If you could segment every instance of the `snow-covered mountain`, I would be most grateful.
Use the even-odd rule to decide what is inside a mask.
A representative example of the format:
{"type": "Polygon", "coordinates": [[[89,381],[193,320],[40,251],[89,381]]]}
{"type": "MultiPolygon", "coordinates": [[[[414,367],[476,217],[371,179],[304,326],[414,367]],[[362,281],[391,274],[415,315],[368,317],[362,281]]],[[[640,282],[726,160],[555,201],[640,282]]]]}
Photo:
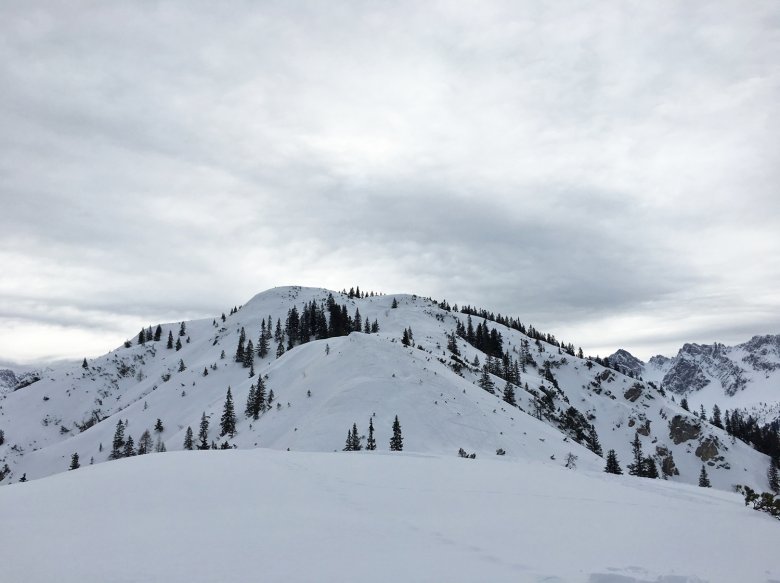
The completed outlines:
{"type": "Polygon", "coordinates": [[[691,343],[686,343],[673,358],[655,356],[645,363],[622,349],[609,357],[610,361],[630,371],[648,381],[653,381],[666,390],[678,395],[686,396],[691,405],[697,407],[702,405],[709,411],[715,403],[722,408],[743,409],[765,420],[770,420],[780,414],[780,335],[755,336],[747,342],[734,346],[728,346],[718,343],[706,345],[691,343]]]}
{"type": "Polygon", "coordinates": [[[573,345],[562,346],[553,338],[452,310],[445,304],[412,295],[374,295],[354,297],[317,288],[279,287],[260,294],[226,317],[160,325],[160,340],[132,341],[95,360],[46,367],[35,374],[40,379],[0,397],[0,427],[6,438],[0,449],[0,468],[7,464],[3,484],[66,471],[75,452],[83,465],[107,462],[119,421],[136,443],[146,430],[167,450],[181,450],[189,427],[197,435],[203,413],[210,422],[207,440],[241,449],[256,448],[312,452],[342,451],[348,431],[356,424],[364,445],[371,421],[380,453],[387,450],[393,421],[397,415],[403,430],[404,451],[454,457],[461,448],[482,458],[503,450],[506,458],[561,466],[575,456],[580,469],[601,471],[605,461],[596,453],[614,449],[623,467],[631,461],[631,441],[638,434],[645,455],[652,458],[666,479],[695,484],[704,464],[714,487],[730,491],[736,483],[766,491],[769,458],[678,406],[650,384],[574,355],[573,345]],[[312,333],[283,338],[278,356],[276,341],[265,358],[256,355],[262,322],[283,328],[295,307],[294,330],[310,326],[312,333]],[[248,395],[261,377],[276,399],[256,420],[243,414],[248,395]],[[219,424],[229,386],[239,420],[235,437],[220,435],[219,424]],[[242,330],[254,349],[251,368],[234,360],[242,330]],[[334,328],[334,313],[349,321],[363,333],[334,328]],[[501,398],[508,381],[516,396],[516,407],[501,398]],[[169,335],[181,348],[166,348],[169,335]],[[409,347],[401,343],[405,333],[412,333],[409,347]],[[159,418],[163,431],[154,431],[159,418]],[[492,374],[482,372],[487,363],[492,374]]]}

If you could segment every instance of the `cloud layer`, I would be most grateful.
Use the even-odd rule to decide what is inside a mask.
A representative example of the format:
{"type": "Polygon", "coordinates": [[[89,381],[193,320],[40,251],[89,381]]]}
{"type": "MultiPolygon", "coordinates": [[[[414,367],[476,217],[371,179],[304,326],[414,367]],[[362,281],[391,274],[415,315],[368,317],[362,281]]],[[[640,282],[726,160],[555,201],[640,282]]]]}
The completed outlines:
{"type": "Polygon", "coordinates": [[[615,5],[573,2],[392,3],[388,4],[239,2],[221,6],[206,2],[6,5],[0,8],[0,328],[0,357],[20,360],[102,353],[147,323],[218,313],[268,287],[290,283],[419,293],[510,313],[601,355],[622,345],[645,357],[690,341],[738,341],[757,333],[780,332],[780,222],[778,116],[780,105],[780,8],[772,1],[717,2],[694,6],[668,2],[615,5]]]}

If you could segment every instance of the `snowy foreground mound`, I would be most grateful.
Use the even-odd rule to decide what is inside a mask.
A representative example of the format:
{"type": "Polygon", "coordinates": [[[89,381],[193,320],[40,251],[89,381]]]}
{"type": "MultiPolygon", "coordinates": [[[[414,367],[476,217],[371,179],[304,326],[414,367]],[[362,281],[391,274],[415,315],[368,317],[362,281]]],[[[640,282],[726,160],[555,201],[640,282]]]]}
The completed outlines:
{"type": "Polygon", "coordinates": [[[667,482],[569,470],[548,463],[510,459],[459,459],[409,454],[284,452],[260,449],[252,450],[181,452],[136,457],[0,488],[0,561],[3,582],[144,582],[367,581],[494,582],[555,581],[601,583],[658,582],[764,582],[780,580],[780,523],[744,507],[738,495],[667,482]]]}

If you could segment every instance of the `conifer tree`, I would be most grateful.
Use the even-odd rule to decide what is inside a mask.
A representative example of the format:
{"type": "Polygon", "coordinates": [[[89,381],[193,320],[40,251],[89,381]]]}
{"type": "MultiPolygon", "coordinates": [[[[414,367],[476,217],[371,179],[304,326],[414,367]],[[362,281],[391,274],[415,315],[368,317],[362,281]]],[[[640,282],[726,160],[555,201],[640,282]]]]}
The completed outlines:
{"type": "Polygon", "coordinates": [[[235,436],[236,430],[236,420],[231,389],[232,388],[228,387],[222,415],[220,423],[221,431],[220,436],[229,435],[231,438],[235,436]]]}
{"type": "Polygon", "coordinates": [[[278,344],[277,348],[276,355],[277,358],[281,357],[284,353],[285,351],[284,344],[281,340],[278,344]]]}
{"type": "Polygon", "coordinates": [[[184,450],[193,450],[194,445],[193,440],[193,431],[190,425],[189,427],[188,425],[183,445],[184,450]]]}
{"type": "Polygon", "coordinates": [[[156,422],[154,426],[154,430],[155,432],[160,433],[164,431],[164,427],[160,418],[157,418],[156,422]]]}
{"type": "Polygon", "coordinates": [[[259,375],[257,386],[255,393],[255,399],[252,408],[252,416],[254,420],[258,419],[260,414],[266,410],[266,400],[265,387],[262,375],[259,375]]]}
{"type": "Polygon", "coordinates": [[[155,445],[155,452],[159,453],[166,452],[166,447],[159,434],[155,445]]]}
{"type": "Polygon", "coordinates": [[[496,393],[495,392],[495,386],[490,376],[488,371],[488,367],[487,362],[483,367],[481,376],[478,382],[479,386],[484,390],[492,394],[496,393]]]}
{"type": "Polygon", "coordinates": [[[689,411],[689,407],[688,403],[687,398],[683,397],[680,402],[680,405],[684,410],[689,411]]]}
{"type": "Polygon", "coordinates": [[[245,409],[244,413],[247,418],[253,417],[254,408],[256,401],[256,388],[254,384],[251,384],[247,398],[245,409]]]}
{"type": "Polygon", "coordinates": [[[351,433],[352,447],[352,451],[358,451],[362,450],[362,447],[360,439],[357,428],[356,423],[353,423],[353,427],[351,433]]]}
{"type": "Polygon", "coordinates": [[[182,337],[186,335],[186,326],[184,322],[182,322],[181,321],[180,326],[179,336],[182,337]]]}
{"type": "Polygon", "coordinates": [[[398,303],[396,298],[393,298],[392,305],[391,303],[391,308],[394,309],[398,308],[398,303]]]}
{"type": "Polygon", "coordinates": [[[370,417],[369,427],[369,431],[367,440],[366,449],[370,451],[376,450],[376,441],[374,437],[374,431],[372,417],[370,417]]]}
{"type": "Polygon", "coordinates": [[[516,400],[515,393],[513,386],[509,381],[507,381],[503,392],[503,401],[513,407],[517,406],[516,400]]]}
{"type": "Polygon", "coordinates": [[[711,484],[707,474],[705,466],[702,464],[701,472],[700,473],[698,485],[701,487],[711,488],[711,484]]]}
{"type": "Polygon", "coordinates": [[[716,403],[713,407],[713,411],[711,421],[712,424],[716,427],[723,429],[723,424],[721,416],[721,410],[716,403]]]}
{"type": "Polygon", "coordinates": [[[644,459],[644,477],[655,479],[659,477],[658,469],[654,460],[652,457],[649,456],[644,459]]]}
{"type": "Polygon", "coordinates": [[[347,436],[345,441],[345,445],[342,451],[354,451],[354,449],[351,431],[349,430],[348,429],[347,436]]]}
{"type": "Polygon", "coordinates": [[[407,329],[405,328],[403,332],[402,339],[402,345],[408,347],[410,344],[410,339],[409,334],[407,329]]]}
{"type": "Polygon", "coordinates": [[[243,366],[246,368],[253,368],[254,356],[254,348],[253,344],[251,340],[249,340],[245,349],[244,354],[243,366]]]}
{"type": "Polygon", "coordinates": [[[209,423],[208,419],[203,411],[200,423],[199,432],[199,438],[200,442],[197,449],[204,450],[209,449],[208,437],[209,423]]]}
{"type": "Polygon", "coordinates": [[[631,444],[632,446],[633,463],[628,465],[629,474],[635,476],[644,477],[644,459],[641,441],[638,432],[635,432],[635,437],[631,444]]]}
{"type": "Polygon", "coordinates": [[[117,424],[112,443],[112,450],[109,456],[109,459],[113,460],[121,458],[123,454],[123,448],[125,444],[124,435],[125,428],[121,418],[117,424]]]}
{"type": "Polygon", "coordinates": [[[126,440],[123,452],[123,457],[131,457],[136,455],[134,447],[134,441],[132,436],[128,436],[127,440],[126,440]]]}
{"type": "Polygon", "coordinates": [[[242,363],[244,362],[244,357],[246,337],[244,328],[242,326],[240,333],[236,352],[235,357],[235,362],[242,363]]]}
{"type": "Polygon", "coordinates": [[[599,456],[603,456],[603,452],[598,435],[596,431],[595,426],[591,424],[588,436],[589,448],[594,453],[599,456]]]}
{"type": "Polygon", "coordinates": [[[162,330],[161,325],[158,324],[155,330],[154,335],[154,341],[159,341],[161,340],[162,330]]]}
{"type": "Polygon", "coordinates": [[[608,473],[620,475],[623,473],[618,461],[615,450],[613,449],[608,451],[606,464],[604,472],[608,473]]]}
{"type": "Polygon", "coordinates": [[[175,350],[177,351],[181,350],[182,346],[181,339],[179,338],[178,337],[175,346],[175,350]]]}
{"type": "Polygon", "coordinates": [[[146,333],[145,329],[142,328],[138,336],[138,344],[142,345],[145,344],[146,340],[146,333]]]}
{"type": "Polygon", "coordinates": [[[174,346],[173,339],[172,331],[169,331],[168,339],[167,344],[167,349],[173,349],[174,346]]]}
{"type": "Polygon", "coordinates": [[[780,465],[776,457],[771,458],[769,468],[767,474],[768,481],[770,490],[776,494],[780,494],[780,479],[778,475],[778,466],[780,465]]]}
{"type": "Polygon", "coordinates": [[[82,363],[82,368],[86,369],[90,368],[88,366],[87,360],[85,357],[82,363]]]}
{"type": "Polygon", "coordinates": [[[69,470],[74,470],[79,468],[80,466],[79,460],[79,456],[77,452],[74,452],[71,457],[71,462],[69,468],[69,470]]]}
{"type": "Polygon", "coordinates": [[[153,445],[151,435],[148,429],[145,429],[141,435],[139,439],[137,451],[137,455],[143,455],[151,453],[153,445]]]}
{"type": "Polygon", "coordinates": [[[375,319],[371,327],[371,333],[377,333],[379,332],[379,328],[378,321],[379,320],[375,319]]]}
{"type": "Polygon", "coordinates": [[[258,355],[261,359],[268,355],[269,345],[267,333],[265,327],[265,323],[263,320],[263,324],[260,337],[258,343],[258,355]]]}
{"type": "Polygon", "coordinates": [[[178,371],[181,372],[182,372],[187,369],[182,359],[180,359],[178,371]]]}
{"type": "Polygon", "coordinates": [[[354,330],[358,331],[358,332],[362,331],[362,319],[358,308],[356,308],[353,323],[354,330]]]}
{"type": "Polygon", "coordinates": [[[392,437],[390,440],[390,451],[402,451],[403,447],[403,441],[400,423],[397,414],[392,426],[392,437]]]}

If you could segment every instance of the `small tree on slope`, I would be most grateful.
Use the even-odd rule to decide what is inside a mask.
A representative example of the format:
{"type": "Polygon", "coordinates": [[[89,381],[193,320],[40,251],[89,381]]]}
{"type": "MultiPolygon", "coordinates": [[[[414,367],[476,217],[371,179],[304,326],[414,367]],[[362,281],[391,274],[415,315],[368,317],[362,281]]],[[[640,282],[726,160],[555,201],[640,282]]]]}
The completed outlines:
{"type": "Polygon", "coordinates": [[[208,436],[209,425],[209,421],[204,412],[203,411],[200,423],[199,432],[199,438],[200,442],[198,446],[198,450],[205,450],[209,449],[208,436]]]}
{"type": "Polygon", "coordinates": [[[124,435],[124,426],[121,419],[120,419],[117,424],[112,444],[112,450],[109,456],[109,459],[113,460],[121,458],[123,453],[123,448],[125,444],[124,435]]]}
{"type": "Polygon", "coordinates": [[[222,415],[220,423],[221,431],[220,436],[229,435],[231,438],[235,436],[236,430],[236,418],[234,408],[232,395],[230,386],[228,387],[222,415]]]}
{"type": "Polygon", "coordinates": [[[711,484],[707,474],[706,469],[703,464],[700,473],[698,486],[702,487],[706,487],[707,488],[711,487],[711,484]]]}
{"type": "Polygon", "coordinates": [[[403,447],[403,440],[400,423],[397,414],[393,423],[392,430],[392,436],[390,440],[390,451],[402,451],[403,447]]]}
{"type": "Polygon", "coordinates": [[[79,468],[80,466],[78,453],[74,452],[72,455],[69,470],[74,470],[79,468]]]}
{"type": "Polygon", "coordinates": [[[608,473],[619,475],[623,473],[618,461],[615,450],[612,449],[608,451],[606,465],[604,471],[608,473]]]}
{"type": "Polygon", "coordinates": [[[190,425],[189,427],[188,425],[183,445],[184,450],[193,450],[194,445],[193,440],[193,431],[190,425]]]}
{"type": "Polygon", "coordinates": [[[376,450],[376,441],[374,437],[374,430],[373,425],[372,418],[370,418],[369,427],[369,431],[367,440],[366,449],[370,451],[376,450]]]}

